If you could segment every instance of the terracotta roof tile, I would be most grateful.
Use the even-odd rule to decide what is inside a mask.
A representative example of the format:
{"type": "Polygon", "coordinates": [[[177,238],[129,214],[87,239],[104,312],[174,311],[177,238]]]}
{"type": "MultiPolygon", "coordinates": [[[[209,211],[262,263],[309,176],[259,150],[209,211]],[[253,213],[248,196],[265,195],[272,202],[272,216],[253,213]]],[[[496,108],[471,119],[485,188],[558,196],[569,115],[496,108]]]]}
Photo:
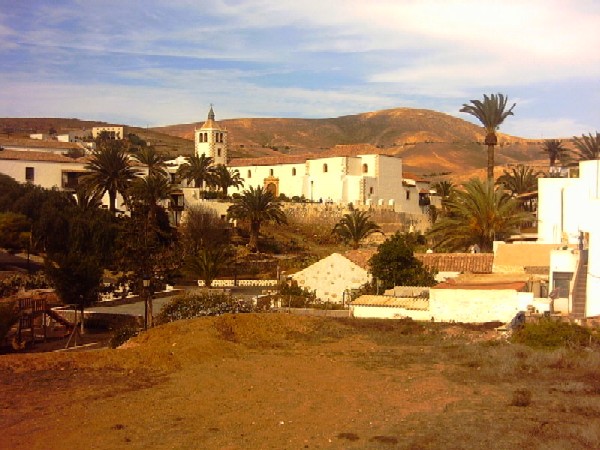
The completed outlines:
{"type": "Polygon", "coordinates": [[[495,290],[510,289],[518,291],[524,291],[528,282],[523,281],[488,282],[486,283],[462,283],[449,281],[438,284],[431,289],[454,289],[477,290],[495,290]]]}
{"type": "Polygon", "coordinates": [[[86,164],[90,159],[86,157],[78,158],[72,158],[59,154],[49,152],[35,151],[24,151],[6,150],[0,151],[0,160],[10,160],[33,161],[49,162],[72,163],[86,164]]]}
{"type": "Polygon", "coordinates": [[[491,273],[493,264],[494,256],[492,253],[424,253],[413,255],[427,267],[440,271],[471,273],[491,273]]]}
{"type": "Polygon", "coordinates": [[[342,255],[360,267],[366,270],[369,270],[369,266],[368,262],[371,257],[378,251],[374,248],[369,248],[367,249],[363,249],[351,250],[347,251],[342,255]]]}

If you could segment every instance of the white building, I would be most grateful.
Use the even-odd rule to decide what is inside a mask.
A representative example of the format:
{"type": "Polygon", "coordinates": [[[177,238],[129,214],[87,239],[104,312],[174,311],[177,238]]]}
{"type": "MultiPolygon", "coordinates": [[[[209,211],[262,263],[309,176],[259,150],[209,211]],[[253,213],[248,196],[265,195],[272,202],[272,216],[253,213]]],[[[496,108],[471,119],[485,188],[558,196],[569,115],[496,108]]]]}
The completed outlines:
{"type": "Polygon", "coordinates": [[[551,255],[550,270],[550,287],[558,296],[558,301],[566,304],[566,311],[576,316],[588,317],[600,315],[600,160],[592,160],[579,162],[579,178],[539,178],[538,183],[538,238],[540,242],[558,245],[551,255]]]}
{"type": "MultiPolygon", "coordinates": [[[[371,206],[384,206],[394,210],[415,214],[426,214],[430,200],[429,182],[411,174],[403,175],[402,159],[393,156],[382,154],[383,151],[370,145],[337,146],[328,152],[313,156],[289,156],[228,159],[228,131],[215,121],[215,115],[211,105],[207,120],[200,129],[195,129],[195,151],[197,156],[204,155],[212,158],[215,164],[224,164],[238,171],[245,184],[239,188],[231,188],[231,193],[239,193],[250,187],[263,187],[277,196],[283,194],[289,198],[297,197],[316,202],[326,202],[371,206]]],[[[171,161],[174,165],[172,171],[176,170],[177,161],[171,161]]]]}

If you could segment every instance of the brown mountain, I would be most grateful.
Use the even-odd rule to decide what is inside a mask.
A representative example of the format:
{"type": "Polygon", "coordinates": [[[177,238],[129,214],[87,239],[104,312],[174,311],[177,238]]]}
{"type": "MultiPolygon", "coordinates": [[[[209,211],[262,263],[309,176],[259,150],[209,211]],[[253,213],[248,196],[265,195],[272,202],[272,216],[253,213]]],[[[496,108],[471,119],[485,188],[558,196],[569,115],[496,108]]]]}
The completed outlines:
{"type": "MultiPolygon", "coordinates": [[[[487,161],[486,147],[482,145],[485,136],[482,128],[465,120],[431,110],[400,108],[325,119],[232,119],[217,121],[229,131],[232,156],[239,157],[264,156],[269,149],[291,154],[328,152],[332,147],[342,144],[371,144],[384,153],[402,156],[406,169],[435,178],[440,175],[460,180],[473,176],[483,176],[487,161]]],[[[500,144],[496,149],[496,164],[500,166],[517,163],[544,166],[548,163],[541,150],[542,142],[500,134],[500,144]]],[[[153,128],[157,131],[193,140],[194,129],[202,126],[203,122],[153,128]]]]}

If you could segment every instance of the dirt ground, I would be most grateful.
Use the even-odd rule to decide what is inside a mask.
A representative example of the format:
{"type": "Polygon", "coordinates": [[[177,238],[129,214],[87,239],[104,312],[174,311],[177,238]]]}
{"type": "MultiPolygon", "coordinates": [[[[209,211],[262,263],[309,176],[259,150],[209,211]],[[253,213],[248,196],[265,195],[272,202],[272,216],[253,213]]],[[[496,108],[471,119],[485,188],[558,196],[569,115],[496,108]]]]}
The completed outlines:
{"type": "Polygon", "coordinates": [[[600,357],[594,350],[581,355],[563,351],[542,354],[522,347],[490,341],[490,330],[454,326],[445,328],[392,321],[357,321],[272,314],[248,314],[177,322],[156,328],[133,339],[123,349],[5,355],[0,357],[0,449],[130,448],[187,449],[373,449],[398,448],[421,449],[455,448],[533,449],[600,448],[600,357]]]}

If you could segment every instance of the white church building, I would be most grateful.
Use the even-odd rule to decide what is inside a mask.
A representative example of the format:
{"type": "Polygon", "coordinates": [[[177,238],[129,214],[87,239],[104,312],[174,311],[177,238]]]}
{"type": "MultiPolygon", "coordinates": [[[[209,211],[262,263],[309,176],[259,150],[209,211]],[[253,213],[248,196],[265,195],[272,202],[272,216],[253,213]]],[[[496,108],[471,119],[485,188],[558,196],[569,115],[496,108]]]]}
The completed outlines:
{"type": "Polygon", "coordinates": [[[240,158],[229,159],[228,131],[215,121],[215,115],[211,105],[207,120],[201,128],[195,130],[195,151],[197,156],[204,155],[213,159],[215,164],[223,164],[238,171],[245,184],[239,188],[231,188],[230,193],[239,193],[250,187],[263,187],[277,196],[283,194],[289,198],[297,197],[316,202],[376,206],[385,206],[398,211],[415,214],[425,214],[430,201],[429,182],[413,175],[403,176],[402,158],[383,154],[381,150],[369,145],[336,146],[331,150],[318,155],[283,155],[274,157],[240,158]]]}

